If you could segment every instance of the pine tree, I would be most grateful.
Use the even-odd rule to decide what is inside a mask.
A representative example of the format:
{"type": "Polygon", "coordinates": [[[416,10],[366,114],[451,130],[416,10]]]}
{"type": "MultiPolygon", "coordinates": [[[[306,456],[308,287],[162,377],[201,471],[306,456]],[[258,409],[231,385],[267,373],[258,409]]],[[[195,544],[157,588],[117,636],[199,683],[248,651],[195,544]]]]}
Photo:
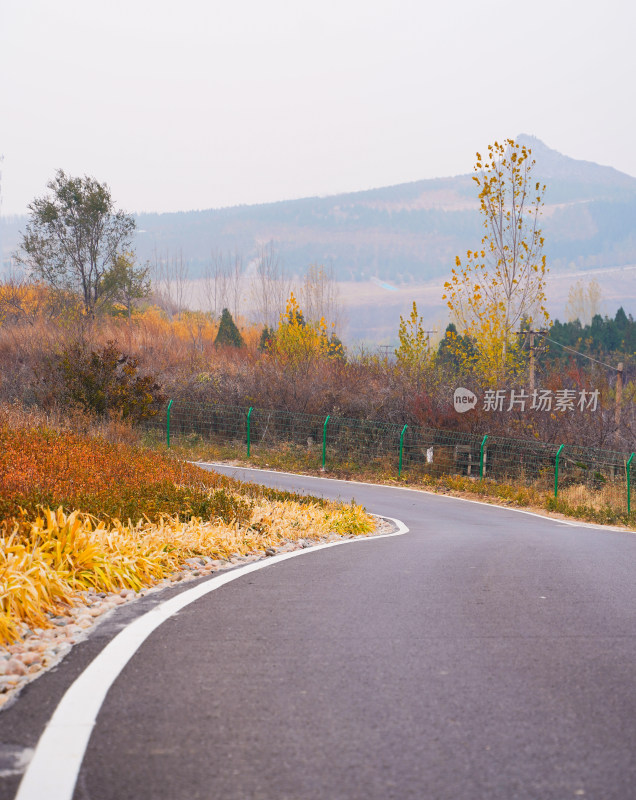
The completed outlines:
{"type": "Polygon", "coordinates": [[[274,338],[275,334],[274,330],[266,325],[262,330],[259,342],[258,349],[263,352],[270,348],[274,338]]]}
{"type": "Polygon", "coordinates": [[[224,308],[222,312],[219,328],[214,344],[217,346],[230,346],[239,348],[245,346],[244,341],[228,309],[224,308]]]}
{"type": "Polygon", "coordinates": [[[455,323],[449,323],[445,331],[445,335],[441,340],[438,346],[437,355],[437,361],[440,365],[444,365],[449,367],[459,374],[468,372],[471,366],[478,356],[478,352],[473,341],[470,336],[458,334],[455,323]]]}

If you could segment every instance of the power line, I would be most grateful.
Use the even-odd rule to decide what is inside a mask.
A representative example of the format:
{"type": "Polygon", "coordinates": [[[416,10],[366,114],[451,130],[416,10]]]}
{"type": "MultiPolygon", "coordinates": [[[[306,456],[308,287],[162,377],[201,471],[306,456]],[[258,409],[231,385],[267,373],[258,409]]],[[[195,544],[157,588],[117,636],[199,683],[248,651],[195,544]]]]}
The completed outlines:
{"type": "Polygon", "coordinates": [[[584,353],[575,350],[557,341],[553,340],[546,335],[538,331],[537,332],[535,332],[544,337],[545,340],[552,343],[557,345],[568,351],[608,368],[613,370],[617,370],[617,367],[598,360],[584,353]]]}

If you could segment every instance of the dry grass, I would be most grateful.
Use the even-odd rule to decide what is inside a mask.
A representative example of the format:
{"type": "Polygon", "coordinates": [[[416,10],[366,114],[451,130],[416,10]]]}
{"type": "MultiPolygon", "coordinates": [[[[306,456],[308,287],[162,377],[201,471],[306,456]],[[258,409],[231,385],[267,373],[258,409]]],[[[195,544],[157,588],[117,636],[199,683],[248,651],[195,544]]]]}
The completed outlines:
{"type": "Polygon", "coordinates": [[[77,433],[95,438],[99,437],[109,442],[135,445],[140,443],[141,438],[139,430],[116,415],[101,417],[89,414],[78,408],[67,407],[62,408],[55,406],[47,410],[34,406],[26,407],[17,401],[13,403],[0,403],[0,428],[8,428],[14,430],[25,428],[45,428],[51,431],[77,433]]]}
{"type": "Polygon", "coordinates": [[[336,505],[328,507],[291,501],[272,501],[263,498],[253,505],[250,519],[244,524],[196,519],[162,518],[158,523],[140,522],[136,525],[124,524],[117,520],[109,524],[76,511],[66,516],[60,508],[56,513],[46,509],[34,519],[15,520],[11,529],[0,536],[0,642],[10,642],[19,637],[22,622],[31,627],[51,627],[50,615],[63,613],[83,601],[82,591],[90,590],[112,592],[127,589],[138,591],[174,573],[186,559],[199,556],[224,559],[236,554],[261,553],[267,548],[302,539],[320,539],[334,533],[363,534],[372,531],[373,523],[360,507],[336,505]]]}
{"type": "Polygon", "coordinates": [[[588,485],[578,484],[567,486],[559,491],[559,500],[573,507],[586,507],[600,512],[608,508],[625,505],[626,487],[625,483],[608,483],[598,489],[591,489],[588,485]]]}

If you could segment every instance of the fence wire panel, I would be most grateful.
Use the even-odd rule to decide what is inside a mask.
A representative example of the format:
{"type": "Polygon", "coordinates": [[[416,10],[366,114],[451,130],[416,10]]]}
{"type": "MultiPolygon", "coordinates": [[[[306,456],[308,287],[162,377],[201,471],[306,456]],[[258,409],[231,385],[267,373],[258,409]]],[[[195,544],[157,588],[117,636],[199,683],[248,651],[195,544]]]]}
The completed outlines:
{"type": "Polygon", "coordinates": [[[273,410],[254,409],[251,418],[251,438],[252,446],[259,446],[268,447],[288,444],[311,449],[322,442],[322,432],[324,417],[273,410]]]}
{"type": "Polygon", "coordinates": [[[151,438],[186,445],[205,443],[227,446],[238,455],[279,450],[291,453],[296,460],[309,466],[358,470],[376,469],[384,473],[432,476],[457,475],[532,486],[539,490],[552,492],[572,505],[634,509],[631,501],[635,480],[629,454],[574,445],[530,441],[382,422],[254,408],[175,402],[143,424],[151,438]]]}
{"type": "Polygon", "coordinates": [[[183,442],[193,445],[203,441],[246,445],[248,408],[217,406],[203,406],[195,404],[179,403],[173,403],[170,414],[170,437],[175,442],[183,442]]]}
{"type": "Polygon", "coordinates": [[[326,431],[327,458],[329,463],[339,466],[358,467],[374,467],[387,468],[393,471],[397,468],[401,427],[394,424],[330,417],[326,431]]]}
{"type": "Polygon", "coordinates": [[[444,431],[414,426],[407,428],[404,434],[403,469],[410,472],[438,477],[445,475],[466,475],[479,477],[479,442],[473,435],[460,432],[444,431]]]}
{"type": "Polygon", "coordinates": [[[507,480],[512,480],[525,485],[532,485],[545,490],[552,488],[554,484],[556,457],[560,445],[511,439],[493,436],[486,440],[483,450],[483,462],[482,477],[498,481],[507,480]]]}

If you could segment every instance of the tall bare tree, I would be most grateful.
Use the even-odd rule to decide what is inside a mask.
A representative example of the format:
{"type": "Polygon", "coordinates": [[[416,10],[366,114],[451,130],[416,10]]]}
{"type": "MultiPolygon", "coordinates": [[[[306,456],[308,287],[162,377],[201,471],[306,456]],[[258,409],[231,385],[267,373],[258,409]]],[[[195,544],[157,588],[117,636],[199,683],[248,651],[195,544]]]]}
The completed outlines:
{"type": "Polygon", "coordinates": [[[284,265],[277,252],[274,243],[271,241],[259,246],[254,266],[254,271],[250,276],[250,298],[254,314],[259,322],[270,328],[275,328],[284,309],[291,290],[291,282],[285,271],[284,265]]]}
{"type": "Polygon", "coordinates": [[[244,295],[244,266],[243,255],[237,251],[227,253],[228,273],[228,300],[230,304],[234,320],[238,320],[240,314],[242,310],[244,295]]]}
{"type": "Polygon", "coordinates": [[[167,249],[164,254],[159,254],[155,249],[152,265],[152,281],[157,299],[162,308],[171,316],[176,314],[179,319],[185,308],[185,295],[189,274],[189,268],[181,250],[173,257],[167,249]]]}
{"type": "Polygon", "coordinates": [[[323,319],[337,327],[342,323],[342,312],[339,294],[339,290],[332,263],[326,266],[322,264],[310,264],[304,277],[300,292],[301,304],[307,319],[318,322],[323,319]]]}
{"type": "Polygon", "coordinates": [[[589,325],[595,315],[601,313],[602,299],[602,290],[599,284],[596,280],[591,280],[586,286],[580,279],[570,286],[565,311],[567,321],[571,322],[578,319],[581,325],[589,325]]]}
{"type": "Polygon", "coordinates": [[[226,307],[228,303],[228,291],[229,277],[226,262],[221,251],[213,251],[211,257],[205,268],[203,278],[203,287],[207,308],[213,315],[214,319],[219,319],[221,314],[222,309],[226,307]]]}

